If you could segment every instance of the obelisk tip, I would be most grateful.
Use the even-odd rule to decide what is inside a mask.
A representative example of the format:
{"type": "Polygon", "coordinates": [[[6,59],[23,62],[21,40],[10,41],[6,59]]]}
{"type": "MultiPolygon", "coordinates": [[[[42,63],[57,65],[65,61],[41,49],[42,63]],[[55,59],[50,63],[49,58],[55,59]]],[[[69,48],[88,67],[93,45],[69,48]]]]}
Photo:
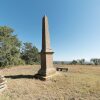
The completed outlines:
{"type": "Polygon", "coordinates": [[[44,17],[45,18],[48,16],[45,14],[44,17]]]}

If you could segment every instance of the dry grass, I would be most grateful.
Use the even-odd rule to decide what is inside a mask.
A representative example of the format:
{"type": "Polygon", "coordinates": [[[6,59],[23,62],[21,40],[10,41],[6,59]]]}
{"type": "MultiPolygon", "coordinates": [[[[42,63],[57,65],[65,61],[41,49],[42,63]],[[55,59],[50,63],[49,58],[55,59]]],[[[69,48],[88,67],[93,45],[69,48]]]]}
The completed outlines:
{"type": "Polygon", "coordinates": [[[62,66],[64,67],[68,67],[70,71],[66,72],[57,72],[57,74],[51,78],[50,78],[46,81],[37,80],[31,77],[31,75],[33,75],[38,71],[39,67],[40,66],[33,65],[35,66],[20,66],[12,68],[0,70],[0,74],[1,74],[7,77],[6,80],[7,78],[8,84],[7,82],[8,88],[8,89],[1,94],[0,95],[0,100],[100,100],[100,66],[97,67],[93,66],[83,66],[75,65],[77,66],[70,65],[62,66]]]}

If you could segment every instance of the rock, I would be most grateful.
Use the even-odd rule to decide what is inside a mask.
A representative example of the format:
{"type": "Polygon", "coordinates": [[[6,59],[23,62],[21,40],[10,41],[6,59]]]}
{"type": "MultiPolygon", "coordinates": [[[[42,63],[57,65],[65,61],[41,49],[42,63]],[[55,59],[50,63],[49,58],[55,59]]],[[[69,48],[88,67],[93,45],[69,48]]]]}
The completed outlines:
{"type": "Polygon", "coordinates": [[[0,92],[4,91],[7,87],[6,82],[7,82],[4,77],[5,76],[0,76],[0,92]]]}

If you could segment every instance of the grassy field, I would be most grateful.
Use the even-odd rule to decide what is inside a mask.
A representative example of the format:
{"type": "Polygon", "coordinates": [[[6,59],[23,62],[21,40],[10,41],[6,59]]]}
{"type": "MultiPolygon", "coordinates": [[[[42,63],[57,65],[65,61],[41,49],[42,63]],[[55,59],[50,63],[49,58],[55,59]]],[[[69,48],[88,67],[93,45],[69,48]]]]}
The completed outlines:
{"type": "MultiPolygon", "coordinates": [[[[69,65],[64,66],[62,67],[66,67],[69,69],[68,72],[58,72],[52,77],[51,77],[46,81],[37,80],[32,76],[38,71],[39,67],[40,66],[34,65],[32,66],[20,66],[7,69],[4,69],[0,70],[0,74],[5,76],[7,81],[8,88],[1,94],[0,95],[0,100],[100,100],[100,66],[91,66],[69,65]]],[[[57,64],[56,66],[58,66],[57,64]]]]}

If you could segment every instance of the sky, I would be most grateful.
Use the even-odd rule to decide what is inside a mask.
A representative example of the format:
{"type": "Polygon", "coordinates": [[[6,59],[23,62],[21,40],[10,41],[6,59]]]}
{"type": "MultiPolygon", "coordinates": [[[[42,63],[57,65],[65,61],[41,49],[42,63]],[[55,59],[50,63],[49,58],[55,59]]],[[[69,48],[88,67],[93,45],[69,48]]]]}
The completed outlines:
{"type": "Polygon", "coordinates": [[[80,59],[84,58],[88,60],[92,58],[100,58],[100,0],[0,0],[0,26],[8,26],[14,29],[15,30],[14,34],[17,34],[18,38],[23,42],[30,42],[34,44],[41,52],[42,32],[42,17],[46,14],[48,17],[49,22],[49,26],[51,42],[51,46],[54,52],[54,60],[58,61],[59,60],[69,61],[75,59],[80,59]]]}

